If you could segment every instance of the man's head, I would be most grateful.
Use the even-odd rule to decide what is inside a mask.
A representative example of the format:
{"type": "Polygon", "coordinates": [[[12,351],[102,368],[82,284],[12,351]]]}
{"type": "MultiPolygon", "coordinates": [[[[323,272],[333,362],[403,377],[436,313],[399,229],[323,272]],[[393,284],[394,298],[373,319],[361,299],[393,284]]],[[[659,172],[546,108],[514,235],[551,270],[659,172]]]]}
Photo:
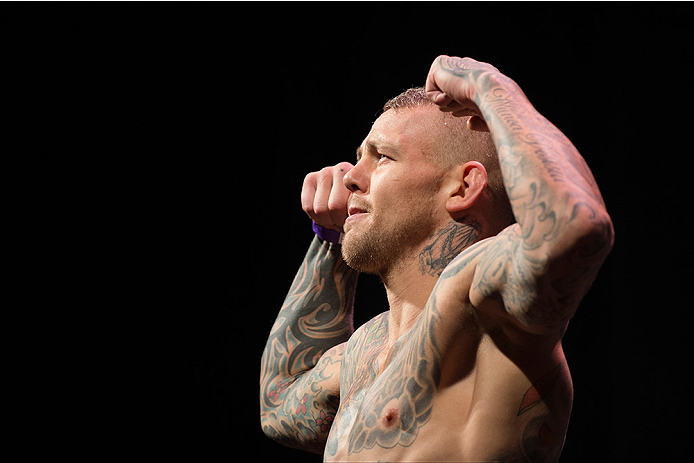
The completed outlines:
{"type": "Polygon", "coordinates": [[[344,176],[345,185],[352,193],[349,203],[349,216],[344,227],[343,255],[348,265],[366,272],[381,273],[417,255],[435,232],[455,222],[475,227],[478,238],[494,235],[514,220],[503,185],[497,155],[489,133],[472,131],[467,126],[467,120],[441,111],[427,97],[422,87],[406,91],[387,102],[382,113],[357,151],[357,165],[344,176]]]}

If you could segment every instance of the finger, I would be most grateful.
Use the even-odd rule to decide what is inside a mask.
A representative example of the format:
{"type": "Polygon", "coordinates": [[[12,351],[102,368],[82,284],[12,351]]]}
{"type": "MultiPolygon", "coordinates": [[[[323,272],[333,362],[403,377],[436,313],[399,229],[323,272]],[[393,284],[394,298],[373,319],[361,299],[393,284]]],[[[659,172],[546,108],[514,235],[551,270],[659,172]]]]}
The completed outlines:
{"type": "Polygon", "coordinates": [[[313,201],[313,210],[316,217],[314,220],[317,224],[325,228],[336,229],[336,225],[335,224],[330,216],[328,204],[333,182],[332,172],[332,168],[324,168],[319,173],[317,181],[315,195],[313,201]]]}
{"type": "Polygon", "coordinates": [[[439,68],[439,62],[442,57],[438,57],[433,61],[426,79],[425,86],[425,93],[430,100],[436,104],[444,107],[448,105],[452,99],[447,94],[441,90],[439,83],[437,81],[437,75],[439,68]]]}
{"type": "Polygon", "coordinates": [[[425,91],[426,95],[432,102],[441,107],[445,107],[449,105],[453,100],[453,99],[440,89],[436,81],[435,73],[431,72],[428,76],[425,86],[425,91]]]}
{"type": "Polygon", "coordinates": [[[481,117],[477,116],[472,116],[467,122],[467,127],[473,131],[488,132],[490,131],[485,121],[481,117]]]}
{"type": "Polygon", "coordinates": [[[317,217],[314,211],[313,207],[317,183],[317,172],[312,172],[305,177],[301,194],[301,200],[302,208],[313,221],[316,221],[317,217]]]}
{"type": "Polygon", "coordinates": [[[438,90],[433,90],[426,93],[428,97],[432,102],[441,107],[446,107],[452,103],[452,98],[445,93],[438,90]]]}
{"type": "Polygon", "coordinates": [[[473,110],[469,108],[458,108],[456,109],[452,109],[452,115],[456,117],[475,116],[476,116],[476,112],[473,110]]]}
{"type": "Polygon", "coordinates": [[[480,116],[480,112],[474,103],[467,101],[462,102],[456,101],[452,101],[447,107],[446,109],[440,108],[442,110],[452,112],[452,115],[457,117],[470,116],[480,116]]]}
{"type": "Polygon", "coordinates": [[[334,223],[339,231],[342,231],[347,215],[347,203],[351,192],[344,184],[343,179],[346,173],[354,166],[347,162],[336,165],[333,171],[333,176],[332,187],[328,203],[328,210],[333,223],[334,223]]]}

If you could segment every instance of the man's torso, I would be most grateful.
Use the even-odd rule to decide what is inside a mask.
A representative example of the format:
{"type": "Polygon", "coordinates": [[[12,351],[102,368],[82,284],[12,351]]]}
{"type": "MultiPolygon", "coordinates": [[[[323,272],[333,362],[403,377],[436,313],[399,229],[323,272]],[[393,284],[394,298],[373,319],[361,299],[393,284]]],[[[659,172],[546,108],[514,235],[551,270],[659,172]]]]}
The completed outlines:
{"type": "Polygon", "coordinates": [[[473,308],[468,296],[478,253],[465,252],[444,271],[417,322],[389,348],[388,343],[388,312],[379,315],[358,329],[347,343],[342,361],[340,385],[340,405],[332,425],[325,452],[325,461],[363,460],[368,461],[428,460],[432,461],[461,460],[554,460],[558,458],[565,437],[572,401],[572,383],[560,343],[524,333],[497,312],[499,305],[493,303],[487,308],[473,308]]]}

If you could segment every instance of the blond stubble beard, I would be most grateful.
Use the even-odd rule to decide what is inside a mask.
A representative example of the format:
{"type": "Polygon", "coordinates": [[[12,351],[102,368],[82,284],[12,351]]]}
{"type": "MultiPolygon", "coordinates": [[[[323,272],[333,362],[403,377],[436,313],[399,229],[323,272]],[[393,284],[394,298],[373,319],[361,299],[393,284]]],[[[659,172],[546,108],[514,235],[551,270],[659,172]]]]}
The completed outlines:
{"type": "Polygon", "coordinates": [[[341,252],[344,260],[351,268],[364,273],[377,274],[382,276],[394,270],[404,261],[418,253],[421,246],[432,233],[431,216],[423,210],[417,215],[398,222],[389,228],[375,216],[369,217],[369,223],[355,226],[348,231],[343,240],[341,252]]]}

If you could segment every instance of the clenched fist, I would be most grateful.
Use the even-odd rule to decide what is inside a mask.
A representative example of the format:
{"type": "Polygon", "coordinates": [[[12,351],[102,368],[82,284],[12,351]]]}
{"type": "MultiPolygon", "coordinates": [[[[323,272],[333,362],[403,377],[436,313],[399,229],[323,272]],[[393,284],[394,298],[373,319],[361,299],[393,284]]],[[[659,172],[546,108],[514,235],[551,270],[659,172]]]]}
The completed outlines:
{"type": "Polygon", "coordinates": [[[455,116],[472,116],[468,121],[468,127],[472,130],[485,131],[489,130],[475,101],[476,88],[479,79],[482,75],[491,73],[501,76],[500,72],[492,65],[469,58],[452,57],[443,55],[437,58],[432,64],[427,78],[425,88],[428,98],[437,105],[443,111],[451,112],[455,116]]]}
{"type": "Polygon", "coordinates": [[[302,208],[315,223],[325,228],[343,232],[343,226],[347,216],[347,202],[351,193],[344,184],[343,177],[355,166],[348,162],[343,162],[333,166],[324,168],[317,172],[309,173],[304,180],[301,196],[302,208]]]}

